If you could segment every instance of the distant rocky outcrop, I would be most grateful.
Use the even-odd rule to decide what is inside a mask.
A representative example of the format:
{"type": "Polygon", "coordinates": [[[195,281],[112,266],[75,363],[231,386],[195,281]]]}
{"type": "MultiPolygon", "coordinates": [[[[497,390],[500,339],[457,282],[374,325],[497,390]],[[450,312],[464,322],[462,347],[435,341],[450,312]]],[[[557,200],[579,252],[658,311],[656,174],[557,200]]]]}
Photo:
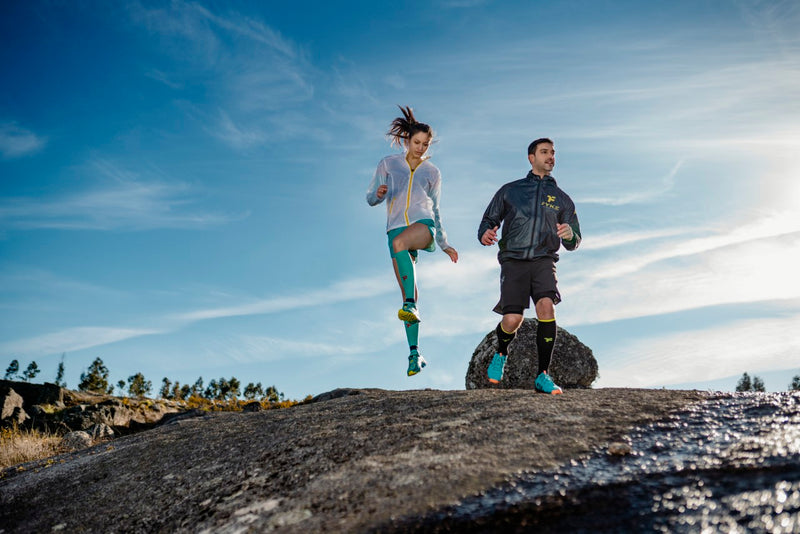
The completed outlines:
{"type": "MultiPolygon", "coordinates": [[[[536,346],[536,332],[538,320],[525,318],[509,348],[509,354],[503,379],[499,384],[489,383],[486,372],[497,347],[497,338],[494,330],[487,334],[475,350],[469,364],[465,380],[467,389],[499,388],[504,389],[534,389],[534,382],[538,367],[538,352],[536,346]]],[[[577,337],[558,326],[557,339],[549,371],[556,384],[564,388],[589,388],[598,376],[598,365],[591,349],[579,341],[577,337]]]]}
{"type": "Polygon", "coordinates": [[[95,440],[108,438],[114,435],[125,434],[153,427],[161,421],[166,415],[185,412],[186,408],[181,403],[163,400],[120,398],[107,395],[69,390],[50,383],[38,384],[16,381],[0,380],[0,427],[30,428],[64,436],[71,431],[86,431],[95,440]]]}

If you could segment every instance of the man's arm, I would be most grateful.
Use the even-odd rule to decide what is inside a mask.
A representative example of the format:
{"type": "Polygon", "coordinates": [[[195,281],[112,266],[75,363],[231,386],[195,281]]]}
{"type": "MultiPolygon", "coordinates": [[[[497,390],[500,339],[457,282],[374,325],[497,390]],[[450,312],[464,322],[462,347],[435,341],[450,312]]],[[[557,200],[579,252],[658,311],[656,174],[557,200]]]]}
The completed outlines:
{"type": "Polygon", "coordinates": [[[485,245],[490,245],[497,242],[496,233],[505,216],[504,188],[500,188],[494,196],[485,211],[478,229],[478,233],[477,237],[480,242],[485,245]],[[486,236],[487,230],[492,235],[486,236]]]}

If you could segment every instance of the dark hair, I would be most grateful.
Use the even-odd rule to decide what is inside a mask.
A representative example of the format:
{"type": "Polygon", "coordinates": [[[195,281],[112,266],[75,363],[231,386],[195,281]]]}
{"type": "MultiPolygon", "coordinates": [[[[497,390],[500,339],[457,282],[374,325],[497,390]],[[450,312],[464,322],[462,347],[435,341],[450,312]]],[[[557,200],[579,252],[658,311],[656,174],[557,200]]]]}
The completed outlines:
{"type": "Polygon", "coordinates": [[[528,155],[533,154],[534,154],[538,145],[544,143],[548,143],[552,145],[554,144],[552,140],[548,138],[539,138],[532,142],[528,147],[528,155]]]}
{"type": "Polygon", "coordinates": [[[401,145],[404,140],[408,140],[417,133],[422,132],[430,134],[432,138],[434,134],[432,128],[427,124],[418,122],[413,115],[413,110],[409,107],[398,106],[403,114],[403,117],[398,117],[393,120],[387,135],[392,141],[392,145],[401,145]]]}

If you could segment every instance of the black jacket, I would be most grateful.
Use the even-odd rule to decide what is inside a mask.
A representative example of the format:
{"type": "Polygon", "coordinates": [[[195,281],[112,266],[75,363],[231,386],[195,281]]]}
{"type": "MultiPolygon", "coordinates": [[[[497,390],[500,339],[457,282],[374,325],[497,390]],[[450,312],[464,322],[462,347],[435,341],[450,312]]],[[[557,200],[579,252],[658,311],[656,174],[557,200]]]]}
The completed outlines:
{"type": "Polygon", "coordinates": [[[566,223],[570,225],[574,234],[573,241],[562,241],[567,250],[576,250],[581,240],[580,227],[574,204],[570,197],[558,187],[554,178],[548,175],[543,178],[530,172],[525,178],[506,184],[499,189],[486,209],[478,230],[479,241],[486,230],[502,225],[502,236],[499,242],[498,259],[501,263],[509,259],[526,260],[548,256],[558,261],[557,251],[563,243],[557,234],[557,223],[566,223]]]}

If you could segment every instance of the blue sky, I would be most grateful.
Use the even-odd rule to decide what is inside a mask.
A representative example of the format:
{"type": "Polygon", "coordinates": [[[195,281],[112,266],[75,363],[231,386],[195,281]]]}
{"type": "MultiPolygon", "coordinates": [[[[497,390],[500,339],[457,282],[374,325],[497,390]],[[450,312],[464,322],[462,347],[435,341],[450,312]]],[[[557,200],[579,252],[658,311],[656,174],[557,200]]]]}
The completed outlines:
{"type": "Polygon", "coordinates": [[[597,386],[732,388],[743,372],[762,376],[769,390],[784,390],[800,369],[800,209],[800,5],[793,1],[555,2],[456,0],[324,3],[300,2],[2,2],[0,11],[0,359],[38,362],[43,380],[52,380],[64,352],[68,386],[76,387],[80,373],[101,356],[115,382],[140,371],[157,386],[165,376],[183,383],[226,376],[275,386],[291,399],[342,387],[462,389],[469,357],[499,317],[490,311],[498,296],[497,252],[477,243],[477,224],[493,193],[504,183],[525,176],[527,143],[543,135],[556,140],[555,178],[576,202],[585,240],[578,252],[561,254],[558,322],[592,348],[601,368],[597,386]],[[422,350],[430,364],[418,377],[405,377],[407,347],[396,313],[400,298],[385,245],[385,209],[366,205],[365,191],[379,159],[393,151],[384,135],[400,104],[412,106],[438,133],[430,154],[443,175],[443,224],[462,259],[454,266],[443,253],[423,254],[419,267],[422,350]]]}

